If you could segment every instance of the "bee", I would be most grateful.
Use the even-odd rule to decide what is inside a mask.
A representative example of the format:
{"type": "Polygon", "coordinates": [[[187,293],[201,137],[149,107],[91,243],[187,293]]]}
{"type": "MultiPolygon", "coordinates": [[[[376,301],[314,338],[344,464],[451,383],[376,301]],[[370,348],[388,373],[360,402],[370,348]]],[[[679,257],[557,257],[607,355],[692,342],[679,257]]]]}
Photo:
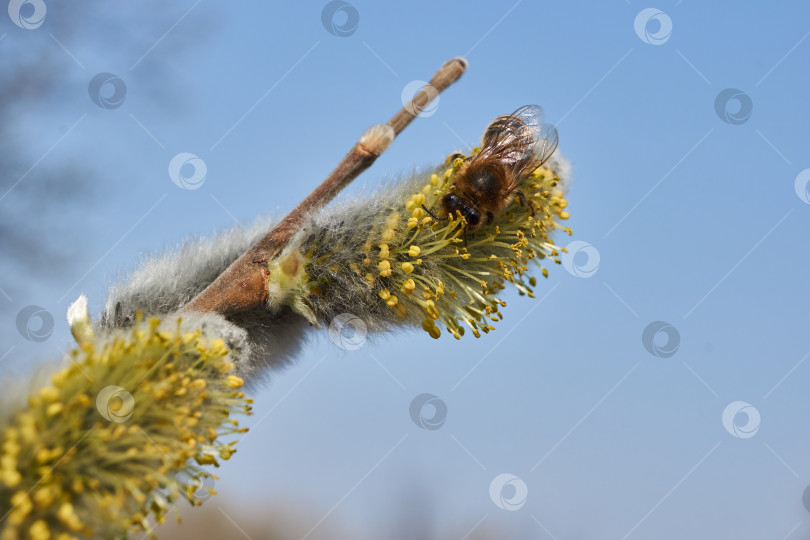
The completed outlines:
{"type": "Polygon", "coordinates": [[[463,163],[455,176],[454,182],[440,201],[440,212],[443,217],[459,213],[466,219],[465,238],[467,231],[474,232],[482,226],[491,224],[496,216],[508,207],[516,197],[521,205],[527,207],[534,215],[534,210],[524,193],[518,188],[529,175],[550,158],[558,144],[558,135],[555,127],[544,122],[544,112],[541,106],[528,105],[517,109],[514,113],[494,119],[484,131],[480,152],[463,163]]]}

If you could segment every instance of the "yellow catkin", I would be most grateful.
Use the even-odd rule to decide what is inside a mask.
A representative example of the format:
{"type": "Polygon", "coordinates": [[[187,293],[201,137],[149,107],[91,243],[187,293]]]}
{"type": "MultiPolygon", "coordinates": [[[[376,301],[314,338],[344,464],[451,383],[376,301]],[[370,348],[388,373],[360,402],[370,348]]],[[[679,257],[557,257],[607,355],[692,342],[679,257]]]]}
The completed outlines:
{"type": "Polygon", "coordinates": [[[238,412],[249,413],[249,402],[238,389],[244,384],[241,378],[228,372],[234,369],[224,339],[207,340],[198,332],[185,333],[162,328],[156,318],[145,322],[138,318],[131,332],[107,336],[100,346],[86,340],[70,354],[71,364],[51,377],[52,385],[36,391],[26,408],[9,416],[0,437],[0,508],[12,509],[1,525],[3,539],[16,530],[17,536],[31,538],[122,537],[135,529],[148,530],[147,516],[161,523],[170,508],[166,496],[194,498],[181,487],[184,478],[198,478],[206,473],[195,464],[218,466],[218,459],[227,459],[233,451],[232,444],[220,439],[241,430],[232,415],[238,412]]]}
{"type": "Polygon", "coordinates": [[[307,244],[305,248],[319,254],[305,268],[323,267],[330,271],[310,271],[311,278],[318,281],[294,298],[298,305],[317,305],[320,298],[330,298],[332,287],[342,287],[341,294],[354,285],[369,288],[357,291],[359,301],[383,302],[399,317],[424,318],[423,329],[434,338],[441,336],[441,325],[458,340],[467,333],[477,337],[494,329],[491,323],[503,320],[499,310],[506,305],[498,296],[511,283],[521,295],[534,297],[533,288],[538,286],[535,274],[548,277],[545,258],[560,263],[560,250],[551,239],[558,230],[571,235],[571,229],[561,224],[569,217],[568,206],[559,179],[549,167],[540,167],[519,180],[520,197],[514,197],[502,211],[492,213],[473,232],[463,213],[448,214],[441,200],[451,191],[463,200],[465,196],[458,183],[457,174],[471,163],[466,155],[454,154],[445,161],[445,165],[426,176],[412,179],[401,199],[389,202],[380,210],[371,210],[363,219],[375,219],[371,226],[362,228],[359,244],[363,249],[354,259],[344,251],[357,243],[335,234],[338,244],[307,244]],[[340,268],[333,269],[328,250],[339,250],[340,268]],[[358,280],[357,275],[364,275],[365,280],[358,280]]]}

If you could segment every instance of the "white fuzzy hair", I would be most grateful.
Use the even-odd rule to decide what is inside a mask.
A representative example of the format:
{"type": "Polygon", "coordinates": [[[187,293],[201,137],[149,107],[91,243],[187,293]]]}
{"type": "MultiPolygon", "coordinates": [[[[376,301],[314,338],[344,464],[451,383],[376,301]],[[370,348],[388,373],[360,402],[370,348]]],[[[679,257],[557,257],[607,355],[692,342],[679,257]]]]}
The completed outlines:
{"type": "MultiPolygon", "coordinates": [[[[274,221],[266,218],[259,220],[249,228],[238,226],[208,238],[202,237],[190,240],[177,250],[168,250],[159,255],[149,257],[126,279],[113,285],[109,291],[104,312],[96,325],[96,333],[101,334],[133,325],[138,310],[146,317],[155,316],[175,320],[171,315],[202,291],[237,258],[254,244],[272,228],[274,221]]],[[[238,374],[251,380],[264,372],[261,368],[281,366],[293,357],[304,342],[304,330],[311,325],[306,320],[285,308],[272,316],[263,305],[227,318],[215,314],[184,313],[182,328],[189,331],[199,328],[212,339],[223,338],[235,357],[238,374]]]]}

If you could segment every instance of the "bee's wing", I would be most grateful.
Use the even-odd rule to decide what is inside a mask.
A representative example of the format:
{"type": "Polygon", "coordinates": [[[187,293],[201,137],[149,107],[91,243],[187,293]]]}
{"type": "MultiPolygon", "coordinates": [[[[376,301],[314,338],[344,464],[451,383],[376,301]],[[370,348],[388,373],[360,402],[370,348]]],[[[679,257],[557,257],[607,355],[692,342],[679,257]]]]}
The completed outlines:
{"type": "Polygon", "coordinates": [[[554,125],[550,124],[542,124],[539,129],[533,150],[533,159],[529,169],[525,171],[525,174],[529,174],[548,160],[557,148],[559,140],[558,133],[554,125]]]}
{"type": "MultiPolygon", "coordinates": [[[[473,160],[484,160],[497,159],[513,172],[516,184],[541,165],[552,155],[558,145],[558,136],[555,126],[544,123],[544,112],[541,106],[528,105],[520,108],[510,115],[499,117],[492,121],[486,129],[482,138],[482,150],[473,160]]],[[[516,185],[509,187],[515,189],[516,185]]]]}

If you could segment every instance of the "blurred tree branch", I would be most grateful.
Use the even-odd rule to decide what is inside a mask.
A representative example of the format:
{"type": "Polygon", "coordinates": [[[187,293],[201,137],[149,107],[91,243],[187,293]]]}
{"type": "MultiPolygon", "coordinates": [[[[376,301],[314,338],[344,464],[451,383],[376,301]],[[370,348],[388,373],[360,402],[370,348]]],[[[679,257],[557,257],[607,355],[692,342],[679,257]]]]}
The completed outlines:
{"type": "MultiPolygon", "coordinates": [[[[83,110],[73,111],[76,96],[87,97],[87,85],[96,72],[83,66],[69,51],[87,49],[109,58],[109,65],[132,64],[156,43],[184,12],[153,0],[103,9],[94,3],[48,4],[46,18],[41,27],[30,30],[18,28],[4,12],[0,18],[0,48],[4,57],[0,68],[0,197],[0,287],[10,298],[28,294],[37,287],[21,277],[35,276],[36,280],[59,278],[54,268],[63,269],[78,262],[70,254],[82,251],[93,239],[77,234],[69,246],[56,243],[47,231],[64,225],[66,209],[85,213],[102,198],[108,198],[100,172],[95,169],[91,159],[83,159],[81,154],[59,159],[47,155],[48,150],[70,126],[54,116],[54,112],[80,115],[83,110]],[[44,131],[54,134],[51,139],[35,135],[44,131]]],[[[160,54],[151,54],[133,71],[126,73],[128,79],[136,80],[158,106],[169,105],[170,96],[158,83],[179,55],[210,31],[211,14],[198,9],[197,24],[180,25],[160,41],[160,54]],[[205,24],[199,25],[200,17],[205,18],[205,24]]],[[[16,311],[20,306],[0,294],[0,313],[16,311]]],[[[88,97],[85,112],[95,106],[88,97]]]]}

